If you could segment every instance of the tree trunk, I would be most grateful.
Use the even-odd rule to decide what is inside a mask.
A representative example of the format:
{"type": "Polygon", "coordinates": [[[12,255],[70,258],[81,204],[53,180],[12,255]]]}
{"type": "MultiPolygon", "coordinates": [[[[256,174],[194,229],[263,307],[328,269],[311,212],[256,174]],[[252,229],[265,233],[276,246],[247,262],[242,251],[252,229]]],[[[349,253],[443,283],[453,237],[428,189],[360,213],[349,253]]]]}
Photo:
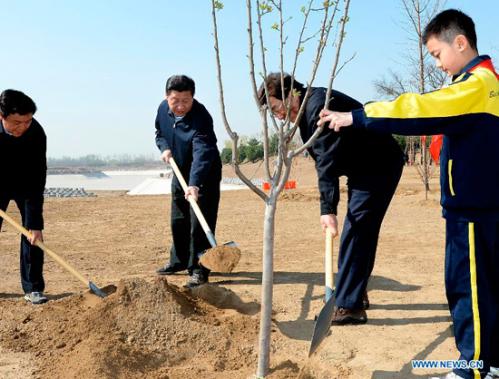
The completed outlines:
{"type": "Polygon", "coordinates": [[[262,269],[262,284],[259,338],[259,351],[257,373],[258,378],[266,377],[269,366],[272,314],[273,282],[273,265],[274,243],[274,236],[276,204],[278,194],[271,194],[270,199],[266,202],[264,218],[264,231],[262,269]]]}
{"type": "Polygon", "coordinates": [[[425,200],[428,200],[429,184],[430,175],[428,153],[427,144],[426,140],[421,140],[421,149],[422,159],[423,171],[422,169],[423,175],[423,181],[425,189],[425,200]]]}
{"type": "Polygon", "coordinates": [[[414,138],[413,136],[409,136],[408,138],[407,136],[408,150],[408,162],[410,166],[411,166],[415,165],[416,161],[415,144],[414,138]]]}

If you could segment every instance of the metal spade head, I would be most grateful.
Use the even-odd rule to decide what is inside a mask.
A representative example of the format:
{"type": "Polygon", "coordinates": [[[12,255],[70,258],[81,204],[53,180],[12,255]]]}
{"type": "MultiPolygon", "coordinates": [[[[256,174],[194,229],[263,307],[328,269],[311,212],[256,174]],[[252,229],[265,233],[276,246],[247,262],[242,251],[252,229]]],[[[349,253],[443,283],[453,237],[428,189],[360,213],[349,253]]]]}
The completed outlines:
{"type": "Polygon", "coordinates": [[[309,357],[315,352],[321,343],[327,336],[329,332],[331,325],[334,309],[335,301],[335,297],[331,296],[322,309],[317,318],[315,325],[310,348],[309,353],[309,357]]]}
{"type": "Polygon", "coordinates": [[[89,287],[91,291],[92,292],[96,295],[102,298],[104,298],[108,295],[107,294],[97,287],[94,283],[90,281],[89,283],[89,287]]]}

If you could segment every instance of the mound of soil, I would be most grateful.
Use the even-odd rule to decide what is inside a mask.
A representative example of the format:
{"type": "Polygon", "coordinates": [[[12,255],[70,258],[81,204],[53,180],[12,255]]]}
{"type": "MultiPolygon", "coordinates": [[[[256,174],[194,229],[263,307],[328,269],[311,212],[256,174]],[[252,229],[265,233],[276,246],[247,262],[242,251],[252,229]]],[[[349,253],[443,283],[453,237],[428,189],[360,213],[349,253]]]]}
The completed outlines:
{"type": "Polygon", "coordinates": [[[319,201],[320,197],[320,195],[316,192],[318,191],[298,191],[294,190],[296,191],[283,191],[280,195],[279,200],[290,201],[314,202],[319,201]]]}
{"type": "MultiPolygon", "coordinates": [[[[88,292],[75,295],[71,294],[40,306],[33,306],[18,300],[3,300],[0,309],[0,345],[14,357],[17,353],[31,368],[31,375],[25,373],[23,377],[59,379],[65,378],[112,379],[118,378],[179,379],[198,377],[205,379],[254,379],[257,365],[257,343],[260,305],[254,302],[245,303],[232,291],[219,286],[205,285],[189,290],[168,283],[165,278],[158,278],[151,282],[141,279],[122,280],[117,287],[102,288],[110,295],[102,299],[88,292]]],[[[307,365],[300,368],[297,362],[287,359],[282,362],[274,362],[266,379],[304,378],[309,379],[340,379],[348,376],[331,376],[329,369],[307,365]]],[[[274,354],[285,338],[277,329],[273,327],[271,350],[274,354]]]]}
{"type": "Polygon", "coordinates": [[[225,311],[209,304],[221,303],[227,310],[233,305],[245,311],[243,304],[235,294],[222,288],[213,287],[209,290],[197,289],[201,295],[199,299],[193,293],[187,292],[167,283],[166,279],[157,279],[153,283],[135,279],[120,282],[115,293],[103,299],[89,293],[67,297],[36,307],[22,305],[15,320],[0,328],[1,344],[11,351],[22,352],[34,352],[41,364],[38,376],[44,378],[177,378],[195,377],[199,373],[204,378],[244,377],[250,375],[256,364],[255,344],[257,339],[258,320],[237,310],[225,311]]]}

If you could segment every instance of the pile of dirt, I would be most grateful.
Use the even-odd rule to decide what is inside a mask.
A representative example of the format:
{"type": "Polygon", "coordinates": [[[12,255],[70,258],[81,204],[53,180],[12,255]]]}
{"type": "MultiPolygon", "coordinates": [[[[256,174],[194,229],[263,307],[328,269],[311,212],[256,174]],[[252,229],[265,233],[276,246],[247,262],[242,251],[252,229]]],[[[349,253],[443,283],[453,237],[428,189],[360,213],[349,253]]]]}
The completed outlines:
{"type": "MultiPolygon", "coordinates": [[[[171,243],[169,196],[129,197],[122,192],[100,191],[95,198],[51,198],[46,201],[44,211],[47,229],[43,232],[48,245],[96,283],[112,282],[120,286],[118,292],[103,300],[89,294],[80,296],[81,284],[47,256],[44,267],[49,303],[36,307],[25,303],[19,281],[19,234],[5,222],[0,235],[0,249],[2,253],[0,297],[0,379],[76,377],[91,378],[158,378],[247,379],[256,372],[257,330],[261,287],[263,202],[249,190],[222,192],[216,236],[219,241],[236,240],[243,253],[235,273],[229,275],[211,274],[209,284],[189,293],[152,280],[156,269],[165,263],[171,243]],[[179,329],[161,313],[169,312],[192,329],[179,329]],[[132,300],[119,302],[121,288],[126,288],[132,300]],[[215,352],[199,353],[201,345],[211,349],[215,343],[215,352]],[[160,350],[156,352],[146,344],[149,338],[160,350]],[[173,343],[161,345],[161,337],[173,343]],[[119,285],[121,278],[132,280],[119,285]],[[34,368],[39,370],[36,375],[30,375],[34,368]],[[142,285],[137,278],[150,282],[142,285]],[[172,344],[173,353],[166,350],[172,344]]],[[[436,203],[426,202],[420,178],[415,168],[406,166],[400,185],[383,222],[375,268],[369,285],[371,304],[366,325],[334,327],[318,353],[309,361],[307,355],[314,326],[313,320],[323,306],[324,238],[318,223],[319,206],[316,174],[312,161],[303,160],[303,165],[293,169],[291,178],[297,181],[297,189],[283,192],[315,195],[316,199],[286,200],[279,204],[275,231],[274,314],[269,379],[310,379],[419,378],[442,374],[443,370],[412,370],[411,359],[449,360],[459,356],[452,334],[444,288],[443,259],[445,226],[438,201],[438,180],[434,180],[428,197],[436,203]]],[[[187,278],[185,273],[168,277],[168,284],[183,285],[187,278]]],[[[338,222],[342,225],[348,196],[341,195],[338,222]]],[[[10,211],[19,220],[18,209],[11,202],[10,211]]],[[[247,173],[250,178],[256,169],[254,165],[247,173]]],[[[337,262],[338,246],[336,242],[334,262],[337,262]]]]}
{"type": "MultiPolygon", "coordinates": [[[[216,304],[219,298],[226,309],[242,306],[237,296],[230,291],[220,287],[202,286],[211,290],[197,290],[201,296],[196,298],[196,293],[186,292],[173,285],[169,285],[165,279],[157,279],[153,283],[135,279],[120,282],[115,293],[102,300],[91,294],[74,295],[50,302],[40,307],[21,306],[14,320],[3,325],[0,331],[1,345],[12,351],[36,353],[39,368],[38,376],[44,378],[177,378],[193,377],[197,373],[205,378],[245,377],[251,374],[256,364],[255,344],[257,339],[258,321],[256,317],[245,314],[236,309],[222,310],[208,303],[216,304]]],[[[240,307],[243,312],[250,308],[240,307]]]]}
{"type": "Polygon", "coordinates": [[[310,202],[314,202],[319,201],[320,197],[320,196],[318,192],[313,190],[309,190],[301,191],[294,190],[292,191],[283,191],[280,195],[279,199],[285,201],[295,201],[310,202]]]}
{"type": "MultiPolygon", "coordinates": [[[[286,190],[281,193],[279,199],[283,201],[302,202],[320,202],[320,194],[317,189],[313,188],[307,188],[309,189],[295,190],[286,190]]],[[[340,188],[340,193],[347,193],[348,189],[344,183],[341,183],[340,188]]]]}
{"type": "MultiPolygon", "coordinates": [[[[13,354],[30,357],[33,377],[42,379],[83,378],[91,379],[114,378],[180,379],[199,376],[208,379],[254,378],[257,362],[257,344],[260,305],[254,302],[245,303],[233,292],[223,287],[206,285],[189,290],[169,284],[165,278],[158,278],[152,282],[141,279],[122,280],[110,295],[102,299],[88,292],[83,294],[69,295],[40,306],[32,306],[21,301],[9,300],[3,301],[0,310],[0,346],[13,354]]],[[[309,379],[332,379],[330,371],[320,367],[299,367],[299,363],[288,359],[274,362],[267,377],[271,379],[286,379],[299,377],[309,379]]],[[[273,327],[271,352],[276,353],[277,347],[286,339],[277,329],[273,327]]],[[[111,288],[103,288],[107,292],[111,292],[111,288]]]]}

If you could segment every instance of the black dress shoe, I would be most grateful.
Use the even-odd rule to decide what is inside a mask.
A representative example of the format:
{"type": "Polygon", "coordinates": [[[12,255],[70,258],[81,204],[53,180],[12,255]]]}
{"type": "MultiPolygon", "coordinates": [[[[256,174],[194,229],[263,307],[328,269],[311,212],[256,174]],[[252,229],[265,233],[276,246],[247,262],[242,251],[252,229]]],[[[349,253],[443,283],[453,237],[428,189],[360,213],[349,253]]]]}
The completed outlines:
{"type": "Polygon", "coordinates": [[[161,268],[156,271],[158,275],[173,275],[174,273],[186,270],[186,268],[179,265],[169,265],[169,264],[161,268]]]}

